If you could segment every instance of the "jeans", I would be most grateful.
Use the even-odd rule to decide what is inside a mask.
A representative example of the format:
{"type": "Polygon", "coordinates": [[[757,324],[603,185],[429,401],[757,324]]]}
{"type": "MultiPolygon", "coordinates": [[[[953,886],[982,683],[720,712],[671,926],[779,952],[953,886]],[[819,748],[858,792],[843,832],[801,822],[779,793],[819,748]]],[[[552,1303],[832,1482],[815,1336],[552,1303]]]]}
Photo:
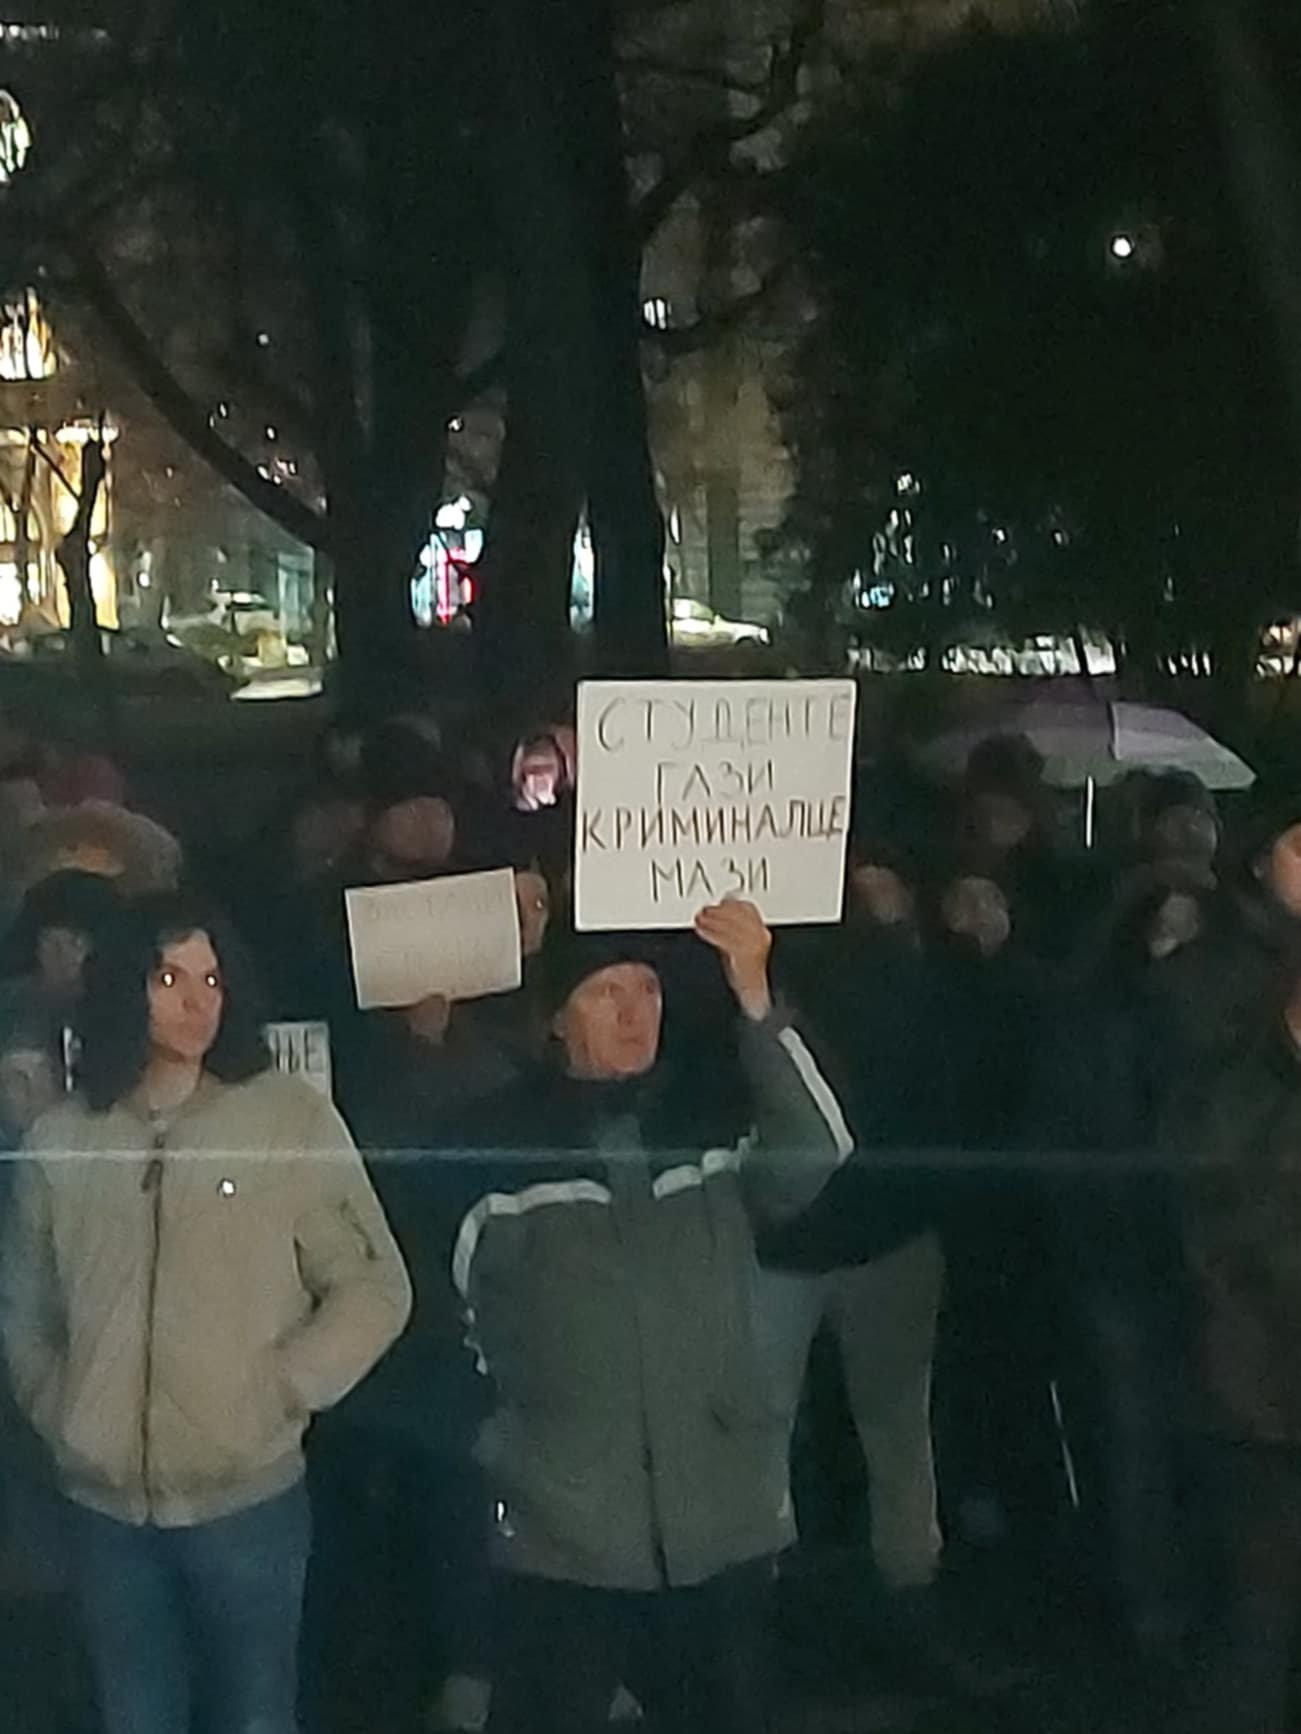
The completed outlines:
{"type": "Polygon", "coordinates": [[[1136,1286],[1083,1281],[1073,1290],[1072,1305],[1080,1355],[1089,1375],[1082,1394],[1081,1469],[1085,1478],[1085,1505],[1096,1504],[1101,1520],[1106,1581],[1114,1594],[1124,1628],[1139,1645],[1175,1639],[1188,1622],[1190,1599],[1179,1499],[1178,1418],[1184,1407],[1180,1385],[1181,1349],[1176,1313],[1168,1298],[1136,1286]],[[1089,1472],[1097,1481],[1097,1500],[1089,1500],[1089,1472]]]}
{"type": "Polygon", "coordinates": [[[489,1554],[492,1530],[492,1494],[467,1447],[459,1453],[435,1435],[423,1450],[417,1439],[360,1428],[333,1416],[315,1430],[308,1449],[308,1470],[315,1523],[314,1551],[308,1577],[300,1709],[306,1728],[318,1734],[350,1716],[402,1727],[417,1714],[419,1699],[432,1697],[447,1674],[487,1675],[491,1592],[489,1554]]]}
{"type": "Polygon", "coordinates": [[[772,1270],[761,1272],[755,1294],[755,1334],[774,1405],[793,1429],[814,1334],[824,1317],[834,1325],[842,1359],[846,1391],[868,1472],[873,1557],[882,1581],[893,1590],[925,1588],[936,1575],[942,1551],[931,1430],[931,1376],[944,1269],[939,1240],[929,1233],[866,1265],[815,1277],[772,1270]]]}
{"type": "Polygon", "coordinates": [[[498,1613],[501,1642],[488,1726],[489,1734],[602,1734],[613,1695],[621,1682],[633,1692],[644,1709],[646,1734],[762,1734],[767,1722],[764,1662],[773,1565],[767,1560],[725,1571],[695,1587],[644,1593],[609,1591],[529,1577],[504,1578],[499,1584],[498,1613]]]}
{"type": "Polygon", "coordinates": [[[69,1518],[72,1570],[97,1687],[104,1734],[190,1734],[201,1716],[205,1734],[296,1734],[297,1642],[311,1526],[307,1492],[302,1485],[287,1494],[221,1521],[185,1528],[134,1527],[75,1507],[69,1518]]]}

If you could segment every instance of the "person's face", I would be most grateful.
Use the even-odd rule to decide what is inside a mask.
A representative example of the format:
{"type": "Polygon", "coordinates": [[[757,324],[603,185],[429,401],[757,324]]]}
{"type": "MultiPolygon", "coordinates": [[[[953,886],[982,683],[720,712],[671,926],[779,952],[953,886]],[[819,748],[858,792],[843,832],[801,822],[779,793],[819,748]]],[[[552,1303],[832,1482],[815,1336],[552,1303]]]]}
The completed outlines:
{"type": "Polygon", "coordinates": [[[36,944],[37,971],[42,988],[52,996],[64,999],[75,997],[81,990],[83,969],[90,950],[90,940],[86,934],[65,927],[48,927],[39,932],[36,944]]]}
{"type": "Polygon", "coordinates": [[[390,882],[414,880],[436,874],[449,864],[455,845],[456,830],[454,814],[448,802],[439,797],[424,796],[405,801],[384,810],[374,822],[370,840],[370,865],[377,876],[390,882]]]}
{"type": "Polygon", "coordinates": [[[1276,902],[1291,916],[1301,919],[1301,824],[1290,828],[1277,838],[1263,862],[1260,875],[1276,902]]]}
{"type": "Polygon", "coordinates": [[[525,871],[515,873],[515,894],[519,913],[522,955],[527,958],[536,957],[542,949],[550,918],[550,900],[547,882],[540,873],[525,871]]]}
{"type": "Polygon", "coordinates": [[[574,1077],[591,1081],[626,1079],[643,1075],[653,1067],[658,1056],[662,1021],[662,995],[658,974],[647,965],[618,964],[596,972],[577,986],[555,1019],[555,1032],[565,1047],[569,1073],[574,1077]]]}
{"type": "Polygon", "coordinates": [[[52,1056],[46,1051],[34,1047],[12,1049],[0,1054],[0,1121],[14,1133],[24,1134],[42,1113],[58,1101],[61,1094],[60,1083],[52,1056]]]}
{"type": "Polygon", "coordinates": [[[976,876],[965,876],[954,881],[947,889],[941,903],[941,917],[949,932],[975,941],[983,957],[993,957],[1007,942],[1011,933],[1011,919],[1007,901],[1000,887],[991,880],[976,876]]]}
{"type": "Polygon", "coordinates": [[[878,926],[897,927],[913,924],[916,913],[915,901],[912,891],[900,876],[890,868],[864,862],[852,870],[851,881],[854,901],[858,908],[878,926]]]}
{"type": "Polygon", "coordinates": [[[976,838],[997,853],[1008,853],[1020,846],[1029,836],[1033,827],[1033,816],[1029,808],[1014,796],[997,792],[985,792],[975,797],[970,810],[972,829],[976,838]]]}
{"type": "Polygon", "coordinates": [[[541,738],[524,744],[518,756],[514,781],[517,807],[522,811],[533,812],[555,805],[564,778],[564,766],[556,743],[551,738],[541,738]]]}
{"type": "Polygon", "coordinates": [[[1148,950],[1150,958],[1157,962],[1165,960],[1198,937],[1202,930],[1202,919],[1200,907],[1196,899],[1184,893],[1176,892],[1167,897],[1155,915],[1148,938],[1148,950]]]}
{"type": "Polygon", "coordinates": [[[219,963],[208,936],[200,931],[168,944],[148,984],[151,1048],[157,1058],[201,1063],[216,1042],[224,1008],[224,990],[219,963]]]}

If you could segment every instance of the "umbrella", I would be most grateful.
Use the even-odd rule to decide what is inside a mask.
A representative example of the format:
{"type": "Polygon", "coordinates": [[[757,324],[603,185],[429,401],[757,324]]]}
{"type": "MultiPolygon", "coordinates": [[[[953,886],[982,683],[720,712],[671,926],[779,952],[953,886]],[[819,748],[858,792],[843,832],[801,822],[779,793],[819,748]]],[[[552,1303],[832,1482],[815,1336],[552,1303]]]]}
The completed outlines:
{"type": "Polygon", "coordinates": [[[1255,783],[1256,773],[1242,758],[1180,712],[1165,708],[1091,698],[1041,696],[1015,706],[1001,707],[995,715],[945,731],[920,749],[921,765],[941,775],[958,776],[964,771],[971,751],[979,742],[995,734],[1018,734],[1026,736],[1045,760],[1045,781],[1059,788],[1078,788],[1107,784],[1135,769],[1177,769],[1193,773],[1211,790],[1245,789],[1255,783]]]}

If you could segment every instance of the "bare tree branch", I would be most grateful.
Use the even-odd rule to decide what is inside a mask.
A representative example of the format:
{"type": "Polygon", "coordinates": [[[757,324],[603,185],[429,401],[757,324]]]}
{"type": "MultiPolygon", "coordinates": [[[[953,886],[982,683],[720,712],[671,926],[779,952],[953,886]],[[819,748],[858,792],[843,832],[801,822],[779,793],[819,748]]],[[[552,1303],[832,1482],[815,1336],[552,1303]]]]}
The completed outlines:
{"type": "Polygon", "coordinates": [[[616,63],[620,73],[638,73],[702,84],[735,94],[759,98],[763,97],[767,88],[766,81],[738,78],[717,67],[695,66],[651,53],[640,53],[621,55],[616,63]]]}
{"type": "Polygon", "coordinates": [[[123,301],[97,256],[74,241],[64,243],[76,275],[78,288],[142,392],[180,439],[253,505],[297,539],[324,552],[330,552],[330,536],[326,519],[287,489],[266,479],[248,459],[222,439],[210,425],[206,408],[198,404],[164,362],[123,301]]]}
{"type": "Polygon", "coordinates": [[[79,500],[79,492],[73,485],[57,458],[48,450],[37,435],[32,441],[32,449],[50,469],[73,500],[79,500]]]}
{"type": "Polygon", "coordinates": [[[657,183],[633,206],[632,219],[635,235],[643,242],[650,238],[679,200],[698,179],[717,173],[726,166],[733,147],[763,132],[793,105],[799,93],[799,76],[813,42],[822,33],[826,12],[826,0],[806,0],[785,44],[774,44],[762,100],[750,115],[706,128],[694,137],[680,154],[667,163],[657,183]]]}

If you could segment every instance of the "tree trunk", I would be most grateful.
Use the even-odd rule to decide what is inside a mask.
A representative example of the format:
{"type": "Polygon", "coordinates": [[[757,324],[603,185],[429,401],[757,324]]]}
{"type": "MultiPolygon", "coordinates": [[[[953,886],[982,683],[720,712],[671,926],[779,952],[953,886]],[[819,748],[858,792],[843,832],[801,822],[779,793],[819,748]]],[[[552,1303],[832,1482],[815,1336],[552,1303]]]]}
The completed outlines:
{"type": "Polygon", "coordinates": [[[1242,723],[1249,709],[1251,685],[1255,675],[1263,622],[1253,610],[1220,617],[1213,627],[1210,646],[1212,660],[1210,710],[1213,725],[1231,732],[1242,723]]]}
{"type": "Polygon", "coordinates": [[[91,525],[107,471],[107,454],[101,430],[97,438],[88,439],[83,449],[79,494],[73,522],[56,547],[56,557],[66,579],[74,653],[81,682],[99,716],[107,741],[115,747],[118,737],[118,717],[103,655],[91,574],[91,525]]]}
{"type": "Polygon", "coordinates": [[[1201,21],[1209,45],[1210,77],[1219,108],[1225,145],[1246,236],[1256,258],[1264,299],[1273,318],[1289,394],[1294,441],[1301,450],[1301,218],[1295,198],[1301,166],[1278,97],[1270,81],[1260,42],[1239,0],[1201,0],[1201,21]]]}
{"type": "Polygon", "coordinates": [[[416,701],[421,696],[416,661],[416,639],[408,579],[414,574],[418,550],[409,547],[409,538],[380,515],[361,510],[358,502],[347,501],[337,511],[331,501],[332,569],[339,692],[344,705],[353,713],[376,717],[416,701]]]}
{"type": "Polygon", "coordinates": [[[511,238],[511,371],[509,452],[503,452],[501,518],[484,572],[483,619],[486,675],[496,692],[545,684],[552,672],[541,659],[558,629],[558,610],[567,605],[572,545],[568,532],[586,501],[596,558],[596,629],[602,671],[658,675],[668,669],[663,575],[663,531],[649,450],[640,359],[640,257],[629,223],[623,135],[608,7],[603,0],[494,0],[499,69],[497,182],[505,234],[511,238]]]}
{"type": "Polygon", "coordinates": [[[506,425],[480,574],[476,621],[480,675],[493,702],[516,714],[528,711],[571,669],[568,616],[574,533],[588,487],[586,456],[592,404],[584,237],[569,141],[565,77],[569,0],[493,0],[499,79],[494,165],[499,228],[510,244],[506,425]]]}
{"type": "Polygon", "coordinates": [[[572,642],[569,627],[569,591],[582,488],[570,445],[554,437],[555,418],[545,412],[545,393],[538,390],[541,382],[516,376],[511,386],[511,399],[484,552],[480,560],[475,629],[481,682],[492,707],[513,725],[526,726],[530,714],[560,702],[560,689],[573,678],[572,642]]]}
{"type": "Polygon", "coordinates": [[[664,531],[648,437],[647,410],[641,362],[641,257],[630,224],[625,148],[612,33],[612,10],[600,0],[583,0],[579,30],[583,51],[571,59],[572,92],[567,113],[579,136],[579,162],[589,258],[589,310],[594,402],[588,463],[588,510],[595,556],[595,618],[598,666],[603,673],[642,677],[664,676],[669,667],[664,570],[664,531]]]}

